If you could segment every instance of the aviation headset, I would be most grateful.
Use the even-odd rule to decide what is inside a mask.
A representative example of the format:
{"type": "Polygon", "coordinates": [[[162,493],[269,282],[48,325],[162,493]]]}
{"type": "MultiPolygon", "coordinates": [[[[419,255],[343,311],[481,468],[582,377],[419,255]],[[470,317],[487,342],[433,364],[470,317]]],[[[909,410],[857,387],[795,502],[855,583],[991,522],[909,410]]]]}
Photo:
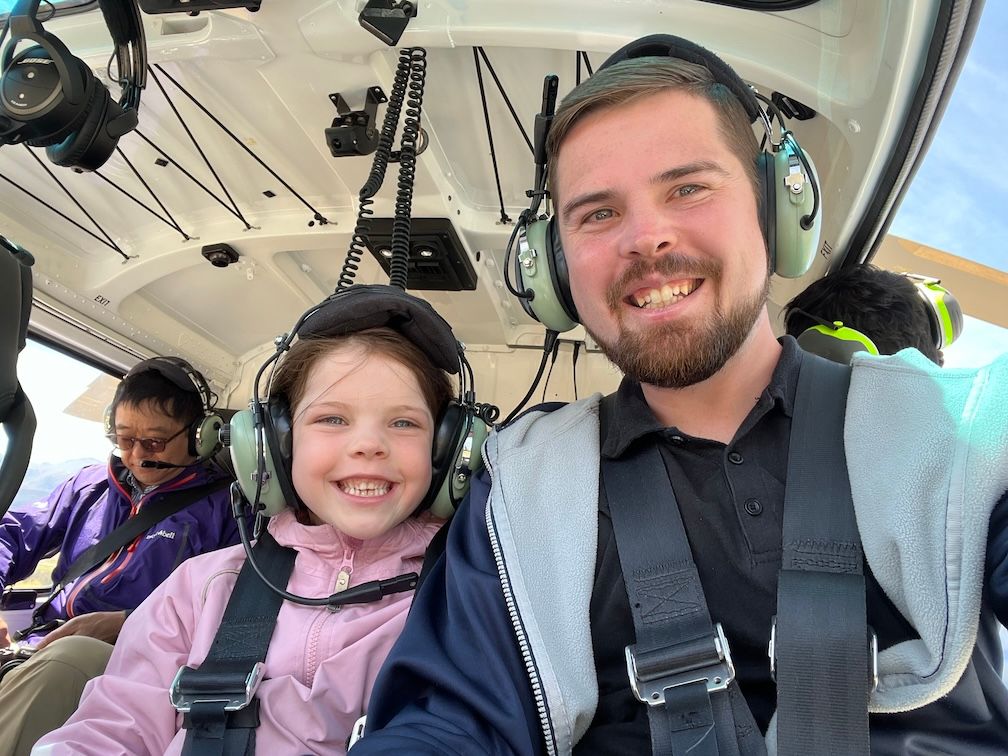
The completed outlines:
{"type": "MultiPolygon", "coordinates": [[[[715,82],[724,86],[740,101],[752,121],[763,120],[770,152],[761,151],[757,164],[761,220],[772,272],[790,278],[804,276],[814,259],[819,241],[821,223],[818,178],[810,159],[789,131],[782,128],[779,141],[775,143],[769,116],[760,104],[761,99],[780,118],[773,104],[746,85],[736,73],[716,55],[694,43],[671,35],[657,34],[639,39],[625,46],[608,58],[599,71],[627,59],[646,57],[672,57],[702,66],[708,70],[715,82]]],[[[535,209],[519,221],[517,254],[514,261],[515,279],[519,286],[519,300],[527,313],[553,331],[563,332],[578,325],[578,317],[570,290],[566,263],[561,245],[557,223],[554,218],[535,218],[535,209]]],[[[534,209],[545,192],[546,176],[543,170],[537,177],[537,187],[532,191],[534,209]]]]}
{"type": "MultiPolygon", "coordinates": [[[[847,364],[856,352],[865,351],[873,355],[879,355],[880,351],[874,342],[865,334],[838,321],[831,323],[803,310],[797,310],[803,315],[819,322],[801,333],[797,338],[799,345],[805,350],[834,361],[847,364]]],[[[963,328],[963,313],[960,304],[950,291],[941,286],[939,279],[910,273],[902,273],[912,283],[925,305],[932,340],[937,350],[941,351],[949,346],[961,335],[963,328]]]]}
{"type": "MultiPolygon", "coordinates": [[[[203,409],[202,416],[196,419],[189,427],[186,434],[188,454],[201,460],[209,458],[220,446],[219,433],[224,424],[222,418],[213,410],[217,397],[201,373],[194,369],[190,363],[179,357],[166,356],[152,358],[142,361],[129,370],[124,379],[149,371],[155,372],[181,390],[188,393],[196,393],[199,397],[203,409]]],[[[105,410],[104,424],[106,436],[114,433],[114,409],[116,401],[105,410]]]]}
{"type": "Polygon", "coordinates": [[[276,352],[259,368],[250,409],[237,412],[230,421],[229,442],[236,478],[246,499],[253,503],[254,511],[272,517],[291,503],[304,507],[292,483],[292,413],[285,397],[260,394],[260,379],[270,365],[275,365],[294,340],[349,335],[369,328],[386,327],[397,331],[424,353],[438,369],[459,377],[459,396],[448,404],[436,422],[433,440],[431,485],[420,507],[429,507],[436,516],[449,517],[468,488],[470,475],[479,466],[482,443],[487,434],[487,424],[495,421],[498,408],[476,403],[472,383],[472,371],[449,325],[429,303],[393,286],[357,284],[339,291],[303,314],[288,333],[276,339],[276,352]]]}
{"type": "Polygon", "coordinates": [[[924,302],[931,328],[932,337],[937,349],[941,350],[948,347],[961,335],[964,326],[963,313],[960,303],[949,291],[940,285],[940,279],[905,272],[904,275],[913,282],[919,295],[924,302]]]}
{"type": "Polygon", "coordinates": [[[119,138],[136,127],[141,90],[145,86],[147,69],[145,36],[136,0],[99,0],[99,5],[114,42],[118,69],[121,75],[122,93],[119,101],[113,100],[107,88],[97,79],[89,66],[72,54],[61,40],[45,30],[36,16],[41,0],[18,0],[8,17],[11,38],[0,55],[0,145],[24,142],[33,147],[44,147],[49,160],[57,165],[91,172],[105,163],[114,151],[119,138]],[[15,55],[15,49],[21,41],[35,43],[15,55]]]}

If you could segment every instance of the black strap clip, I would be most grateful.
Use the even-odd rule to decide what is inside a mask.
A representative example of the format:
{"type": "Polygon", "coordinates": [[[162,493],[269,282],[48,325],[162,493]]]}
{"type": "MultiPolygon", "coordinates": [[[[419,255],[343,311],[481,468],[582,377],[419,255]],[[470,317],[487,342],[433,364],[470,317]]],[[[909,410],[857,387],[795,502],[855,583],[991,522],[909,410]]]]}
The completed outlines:
{"type": "Polygon", "coordinates": [[[247,707],[252,701],[265,674],[265,665],[261,662],[256,662],[248,672],[200,674],[200,670],[185,665],[177,672],[170,689],[170,702],[179,713],[188,713],[196,703],[215,703],[223,705],[223,710],[227,712],[238,711],[247,707]]]}
{"type": "Polygon", "coordinates": [[[727,640],[720,623],[714,623],[715,634],[639,653],[636,644],[626,646],[627,671],[632,691],[638,700],[651,706],[665,706],[666,690],[696,682],[704,682],[708,693],[725,691],[736,675],[727,640]]]}

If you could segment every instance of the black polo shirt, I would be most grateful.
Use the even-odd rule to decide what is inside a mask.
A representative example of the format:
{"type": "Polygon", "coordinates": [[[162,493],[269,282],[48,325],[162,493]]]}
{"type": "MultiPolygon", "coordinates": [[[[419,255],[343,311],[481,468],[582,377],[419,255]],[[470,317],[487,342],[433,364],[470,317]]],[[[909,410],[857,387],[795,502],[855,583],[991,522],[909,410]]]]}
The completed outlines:
{"type": "MultiPolygon", "coordinates": [[[[639,438],[658,444],[677,500],[712,620],[723,624],[735,666],[738,683],[761,730],[765,732],[776,705],[776,689],[770,675],[767,651],[781,563],[782,517],[792,412],[802,352],[793,338],[784,336],[782,354],[768,386],[754,401],[754,406],[729,444],[691,436],[660,424],[645,401],[639,383],[625,378],[618,390],[615,408],[601,437],[603,457],[618,458],[639,438]]],[[[650,752],[650,735],[646,707],[632,695],[628,682],[624,649],[636,639],[604,489],[600,484],[598,552],[590,615],[595,662],[600,692],[598,708],[589,731],[573,751],[577,753],[637,754],[650,752]]],[[[917,634],[887,599],[866,568],[868,618],[883,648],[917,634]]]]}

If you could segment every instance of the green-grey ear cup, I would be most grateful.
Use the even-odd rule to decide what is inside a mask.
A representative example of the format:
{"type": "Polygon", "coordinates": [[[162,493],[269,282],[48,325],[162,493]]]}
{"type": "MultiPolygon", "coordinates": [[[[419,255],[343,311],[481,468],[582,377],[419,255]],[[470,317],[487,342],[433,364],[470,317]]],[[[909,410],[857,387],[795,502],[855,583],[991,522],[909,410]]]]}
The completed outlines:
{"type": "MultiPolygon", "coordinates": [[[[248,502],[255,502],[259,477],[259,460],[254,415],[251,408],[237,412],[231,419],[229,425],[229,447],[236,480],[248,502]]],[[[265,447],[262,456],[264,473],[258,499],[262,507],[261,511],[268,516],[274,516],[287,507],[287,502],[273,458],[272,450],[268,448],[269,444],[264,438],[265,447]]]]}
{"type": "Polygon", "coordinates": [[[776,208],[775,227],[774,273],[787,278],[798,278],[805,274],[811,266],[817,252],[821,229],[821,208],[812,216],[812,211],[815,203],[812,182],[818,183],[818,177],[811,159],[789,135],[783,141],[773,158],[775,181],[775,204],[776,208]],[[811,171],[811,176],[807,175],[806,165],[811,171]]]}
{"type": "Polygon", "coordinates": [[[518,237],[518,252],[515,259],[516,281],[521,289],[532,293],[531,299],[519,299],[528,314],[543,324],[547,329],[561,333],[574,329],[578,324],[570,297],[566,273],[566,265],[553,221],[537,220],[528,224],[518,237]],[[564,302],[565,297],[570,304],[564,302]]]}
{"type": "Polygon", "coordinates": [[[188,434],[188,450],[190,455],[202,459],[206,459],[213,455],[220,445],[220,431],[224,424],[222,419],[217,413],[210,413],[194,423],[191,427],[188,434]]]}
{"type": "Polygon", "coordinates": [[[488,428],[481,418],[474,416],[465,431],[458,436],[453,456],[454,464],[442,483],[430,507],[430,512],[439,517],[448,518],[453,515],[457,504],[468,491],[471,477],[482,463],[482,445],[488,434],[488,428]]]}
{"type": "Polygon", "coordinates": [[[797,342],[804,350],[838,363],[847,364],[857,352],[867,352],[873,355],[879,355],[879,349],[869,337],[855,329],[844,326],[841,322],[835,321],[832,328],[825,325],[816,325],[808,329],[798,336],[797,342]]]}

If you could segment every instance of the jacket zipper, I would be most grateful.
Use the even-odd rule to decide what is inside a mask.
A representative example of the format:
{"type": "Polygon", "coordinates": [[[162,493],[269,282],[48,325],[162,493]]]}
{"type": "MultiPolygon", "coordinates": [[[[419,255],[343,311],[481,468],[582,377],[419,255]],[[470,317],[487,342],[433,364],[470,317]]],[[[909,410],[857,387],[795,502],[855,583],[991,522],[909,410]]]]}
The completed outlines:
{"type": "MultiPolygon", "coordinates": [[[[66,613],[68,618],[72,618],[75,616],[73,606],[76,599],[84,588],[88,585],[101,573],[115,563],[122,553],[122,548],[109,556],[105,563],[80,578],[74,586],[67,598],[64,607],[66,613]]],[[[139,508],[139,502],[136,504],[131,504],[131,509],[127,521],[135,515],[139,508]]]]}
{"type": "MultiPolygon", "coordinates": [[[[491,546],[507,608],[526,668],[532,689],[548,754],[552,756],[556,754],[555,734],[551,724],[541,682],[535,667],[534,660],[512,592],[497,534],[493,521],[488,496],[488,501],[485,511],[485,518],[491,546]]],[[[492,482],[493,472],[491,463],[484,458],[485,465],[492,482]]]]}
{"type": "MultiPolygon", "coordinates": [[[[310,687],[319,666],[319,641],[325,624],[329,619],[331,614],[339,611],[339,607],[327,606],[328,611],[317,615],[310,627],[305,659],[303,684],[310,687]]],[[[339,593],[348,587],[353,570],[355,551],[345,552],[339,571],[337,575],[332,593],[339,593]]]]}
{"type": "MultiPolygon", "coordinates": [[[[74,587],[67,599],[64,606],[68,618],[74,618],[73,605],[74,601],[85,587],[91,583],[104,571],[112,567],[123,553],[123,548],[109,557],[104,564],[81,578],[74,587]]],[[[142,532],[132,543],[125,547],[126,559],[113,570],[103,575],[100,584],[104,585],[116,575],[120,573],[130,559],[137,545],[144,535],[142,532]]],[[[142,495],[136,503],[131,505],[131,510],[127,521],[138,514],[139,510],[147,495],[142,495]]],[[[175,487],[163,489],[167,491],[175,490],[196,478],[195,472],[179,481],[175,487]]],[[[123,494],[130,498],[117,479],[113,476],[113,482],[123,494]]]]}

